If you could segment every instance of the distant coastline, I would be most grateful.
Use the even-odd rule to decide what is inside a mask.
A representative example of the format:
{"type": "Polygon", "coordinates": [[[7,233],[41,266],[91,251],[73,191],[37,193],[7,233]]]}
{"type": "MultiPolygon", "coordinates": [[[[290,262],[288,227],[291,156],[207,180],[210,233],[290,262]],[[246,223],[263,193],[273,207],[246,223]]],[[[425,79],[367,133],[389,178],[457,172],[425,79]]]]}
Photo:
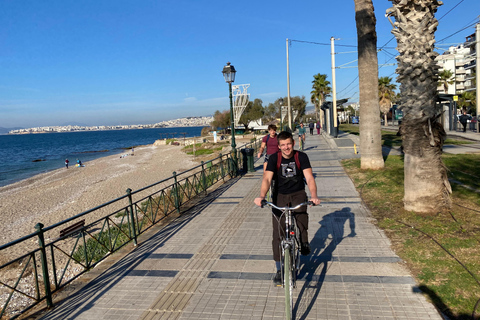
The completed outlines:
{"type": "Polygon", "coordinates": [[[174,127],[189,127],[210,126],[210,124],[213,120],[213,116],[206,116],[202,117],[189,117],[165,121],[153,124],[124,125],[102,126],[81,126],[77,125],[57,126],[50,126],[26,128],[11,130],[7,133],[10,135],[33,134],[53,133],[64,132],[73,132],[96,131],[124,130],[137,129],[165,128],[174,127]]]}

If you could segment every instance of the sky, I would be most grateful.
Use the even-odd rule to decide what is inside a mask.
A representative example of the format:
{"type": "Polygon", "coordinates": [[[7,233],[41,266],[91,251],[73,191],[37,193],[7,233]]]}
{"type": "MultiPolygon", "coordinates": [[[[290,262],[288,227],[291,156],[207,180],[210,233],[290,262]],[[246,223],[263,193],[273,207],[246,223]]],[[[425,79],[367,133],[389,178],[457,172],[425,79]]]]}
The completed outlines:
{"type": "MultiPolygon", "coordinates": [[[[237,70],[235,84],[249,84],[250,100],[261,98],[264,106],[287,94],[286,39],[292,40],[289,46],[290,83],[291,96],[305,96],[309,102],[313,75],[319,73],[326,74],[331,82],[330,37],[335,38],[336,79],[337,97],[358,101],[358,73],[357,66],[355,13],[353,0],[320,1],[246,0],[234,3],[222,0],[83,0],[79,1],[65,0],[1,0],[0,8],[0,127],[29,127],[63,125],[75,123],[87,125],[148,124],[190,116],[209,116],[215,112],[229,109],[228,87],[221,72],[228,60],[237,70]]],[[[437,16],[440,20],[436,35],[438,50],[465,42],[465,37],[475,32],[474,25],[480,14],[480,0],[444,0],[444,5],[438,9],[437,16]]],[[[379,64],[395,64],[396,42],[391,33],[392,26],[385,16],[386,9],[392,6],[388,0],[373,0],[377,21],[378,48],[387,45],[378,55],[379,64]]],[[[380,66],[379,75],[395,78],[395,65],[380,66]]]]}

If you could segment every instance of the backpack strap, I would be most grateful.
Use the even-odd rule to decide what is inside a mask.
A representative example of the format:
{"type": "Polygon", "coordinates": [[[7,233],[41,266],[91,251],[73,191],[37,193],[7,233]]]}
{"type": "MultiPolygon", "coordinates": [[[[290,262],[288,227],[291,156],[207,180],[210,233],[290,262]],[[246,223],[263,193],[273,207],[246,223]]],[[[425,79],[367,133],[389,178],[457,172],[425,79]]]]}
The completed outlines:
{"type": "Polygon", "coordinates": [[[277,171],[278,171],[281,165],[281,163],[282,155],[280,149],[277,153],[277,165],[276,167],[277,171]]]}
{"type": "MultiPolygon", "coordinates": [[[[277,154],[277,172],[280,169],[282,157],[281,151],[278,151],[277,154]]],[[[297,168],[301,170],[299,158],[299,155],[297,151],[294,151],[294,158],[297,168]]]]}

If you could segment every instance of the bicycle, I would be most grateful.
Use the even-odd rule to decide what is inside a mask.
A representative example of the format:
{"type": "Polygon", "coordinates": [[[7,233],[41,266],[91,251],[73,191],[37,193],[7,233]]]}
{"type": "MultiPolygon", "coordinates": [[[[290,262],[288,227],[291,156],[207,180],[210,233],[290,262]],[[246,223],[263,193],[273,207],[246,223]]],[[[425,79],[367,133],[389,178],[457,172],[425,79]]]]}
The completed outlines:
{"type": "Polygon", "coordinates": [[[312,201],[305,202],[293,207],[279,207],[272,203],[262,199],[262,208],[266,205],[272,208],[282,211],[280,217],[275,216],[279,222],[283,215],[285,215],[285,229],[284,238],[281,242],[281,260],[282,266],[281,270],[282,278],[282,283],[285,290],[285,310],[287,319],[289,320],[293,318],[293,290],[296,286],[297,275],[300,265],[300,248],[301,244],[300,239],[300,235],[296,221],[292,212],[304,205],[315,205],[312,201]]]}

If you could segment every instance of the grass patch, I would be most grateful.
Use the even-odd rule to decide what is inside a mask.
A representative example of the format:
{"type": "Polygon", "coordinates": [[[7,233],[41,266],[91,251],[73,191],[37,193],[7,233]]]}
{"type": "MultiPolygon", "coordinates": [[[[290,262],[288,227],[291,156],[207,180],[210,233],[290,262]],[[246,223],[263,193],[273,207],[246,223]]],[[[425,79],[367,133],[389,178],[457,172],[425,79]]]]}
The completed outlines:
{"type": "Polygon", "coordinates": [[[91,262],[96,262],[102,259],[109,251],[107,248],[110,248],[110,243],[116,243],[113,251],[119,247],[126,242],[130,241],[126,235],[130,234],[129,228],[129,224],[123,224],[120,229],[116,227],[111,227],[110,232],[107,230],[101,232],[95,235],[96,239],[90,238],[86,239],[85,244],[87,245],[79,245],[72,257],[77,261],[85,263],[87,260],[91,262]]]}
{"type": "Polygon", "coordinates": [[[206,155],[214,153],[214,151],[210,149],[198,149],[200,150],[195,150],[195,154],[193,151],[187,151],[186,153],[190,155],[194,155],[193,154],[196,156],[202,155],[206,155]]]}
{"type": "MultiPolygon", "coordinates": [[[[443,159],[449,171],[453,192],[453,205],[450,211],[427,217],[403,210],[403,187],[404,177],[402,156],[389,156],[382,171],[360,170],[360,159],[343,160],[342,164],[377,221],[378,226],[384,230],[391,240],[394,250],[407,264],[422,289],[441,311],[452,319],[472,319],[472,313],[479,298],[480,287],[478,282],[460,263],[450,256],[450,253],[463,264],[479,280],[480,278],[480,194],[474,191],[480,189],[480,157],[476,155],[456,155],[444,154],[443,159]],[[454,183],[452,179],[459,182],[454,183]]],[[[480,309],[475,316],[479,317],[480,309]]]]}
{"type": "Polygon", "coordinates": [[[444,145],[460,145],[473,144],[474,142],[466,140],[457,139],[447,138],[444,143],[444,145]]]}
{"type": "MultiPolygon", "coordinates": [[[[401,136],[397,136],[397,131],[383,130],[381,131],[382,137],[382,145],[390,147],[395,146],[401,146],[402,142],[401,136]]],[[[340,124],[339,130],[355,135],[359,135],[359,125],[347,124],[340,124]]],[[[443,145],[460,145],[471,144],[475,142],[465,140],[459,138],[447,138],[443,145]]]]}

